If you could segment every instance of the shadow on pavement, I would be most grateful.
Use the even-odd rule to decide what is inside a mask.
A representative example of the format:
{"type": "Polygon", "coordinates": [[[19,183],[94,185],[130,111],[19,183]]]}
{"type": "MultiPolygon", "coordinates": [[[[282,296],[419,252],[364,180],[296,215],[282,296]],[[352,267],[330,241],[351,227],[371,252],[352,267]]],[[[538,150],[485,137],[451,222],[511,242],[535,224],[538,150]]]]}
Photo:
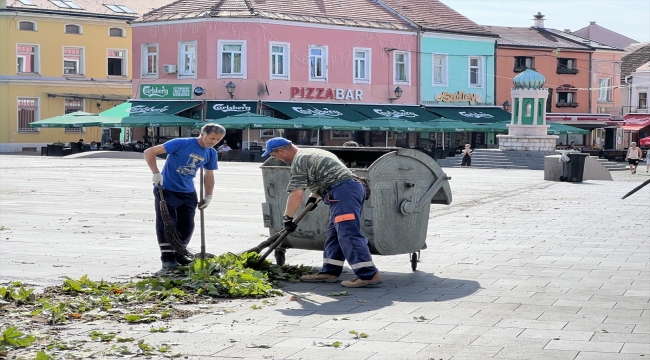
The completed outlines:
{"type": "MultiPolygon", "coordinates": [[[[345,314],[365,312],[370,309],[379,309],[399,303],[422,303],[441,302],[460,299],[476,292],[481,288],[479,283],[473,280],[446,278],[441,278],[429,273],[419,271],[411,273],[381,272],[383,283],[377,286],[364,288],[346,288],[337,283],[282,283],[284,292],[297,298],[292,307],[278,310],[284,315],[291,316],[304,316],[306,311],[325,312],[332,314],[345,314]],[[346,290],[349,295],[342,295],[346,290]]],[[[341,275],[341,280],[355,277],[349,272],[341,275]]]]}

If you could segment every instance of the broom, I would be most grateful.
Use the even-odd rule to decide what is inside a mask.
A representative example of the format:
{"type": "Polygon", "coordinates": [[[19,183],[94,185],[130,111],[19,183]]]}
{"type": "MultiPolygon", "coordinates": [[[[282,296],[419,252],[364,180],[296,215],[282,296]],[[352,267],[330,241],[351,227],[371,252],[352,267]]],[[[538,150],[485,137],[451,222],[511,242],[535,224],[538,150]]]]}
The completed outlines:
{"type": "Polygon", "coordinates": [[[159,206],[160,206],[161,217],[163,221],[164,225],[164,235],[165,239],[172,249],[178,255],[189,257],[193,257],[193,254],[189,251],[187,249],[181,238],[181,235],[178,231],[169,213],[168,207],[164,197],[163,189],[160,185],[158,188],[160,200],[159,206]]]}

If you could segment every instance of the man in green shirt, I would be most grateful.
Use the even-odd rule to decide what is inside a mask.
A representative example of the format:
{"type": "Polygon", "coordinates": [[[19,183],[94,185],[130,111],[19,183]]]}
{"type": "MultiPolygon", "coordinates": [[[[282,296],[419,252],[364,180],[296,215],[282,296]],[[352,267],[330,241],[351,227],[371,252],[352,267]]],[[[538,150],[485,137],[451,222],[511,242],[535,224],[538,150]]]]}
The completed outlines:
{"type": "Polygon", "coordinates": [[[351,171],[333,154],[325,150],[308,148],[300,149],[284,138],[279,137],[267,140],[267,148],[263,156],[270,155],[291,165],[290,181],[287,190],[289,194],[283,219],[285,230],[292,232],[298,227],[292,220],[302,202],[304,191],[307,187],[311,193],[307,204],[316,202],[317,197],[321,197],[324,203],[330,206],[330,215],[324,252],[324,264],[318,274],[304,276],[300,279],[307,282],[337,282],[346,259],[357,277],[355,280],[340,282],[344,287],[360,287],[377,285],[382,282],[380,275],[372,260],[366,238],[361,234],[360,227],[361,213],[365,196],[365,187],[354,179],[351,171]]]}

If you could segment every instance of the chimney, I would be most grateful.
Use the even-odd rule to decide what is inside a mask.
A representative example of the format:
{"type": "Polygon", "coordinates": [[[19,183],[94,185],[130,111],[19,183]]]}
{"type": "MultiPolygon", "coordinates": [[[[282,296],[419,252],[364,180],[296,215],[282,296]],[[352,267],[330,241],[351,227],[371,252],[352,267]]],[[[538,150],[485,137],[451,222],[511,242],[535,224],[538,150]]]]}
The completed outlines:
{"type": "Polygon", "coordinates": [[[541,14],[541,12],[539,12],[535,15],[534,16],[534,27],[544,28],[544,15],[541,14]]]}
{"type": "Polygon", "coordinates": [[[590,21],[590,25],[596,25],[596,21],[590,21]]]}
{"type": "Polygon", "coordinates": [[[567,33],[571,33],[571,30],[569,29],[564,29],[564,32],[567,33]]]}

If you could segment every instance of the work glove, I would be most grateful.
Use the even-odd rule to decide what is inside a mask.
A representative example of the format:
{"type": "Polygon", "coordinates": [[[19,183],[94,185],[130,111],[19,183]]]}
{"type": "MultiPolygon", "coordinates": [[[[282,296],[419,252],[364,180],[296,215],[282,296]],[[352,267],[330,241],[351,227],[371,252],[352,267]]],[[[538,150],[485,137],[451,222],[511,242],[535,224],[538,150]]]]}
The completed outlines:
{"type": "Polygon", "coordinates": [[[198,208],[199,210],[203,210],[208,207],[209,203],[211,202],[212,196],[213,195],[206,195],[203,200],[199,203],[198,208]]]}
{"type": "Polygon", "coordinates": [[[309,197],[308,201],[306,202],[305,206],[308,206],[310,204],[314,204],[310,211],[312,211],[317,207],[316,200],[317,202],[317,197],[309,197]]]}
{"type": "Polygon", "coordinates": [[[152,182],[153,180],[154,185],[158,186],[162,186],[163,182],[163,177],[161,173],[154,173],[152,177],[152,182]]]}
{"type": "Polygon", "coordinates": [[[298,225],[291,220],[284,222],[284,229],[288,232],[290,233],[295,231],[296,230],[298,225]]]}

